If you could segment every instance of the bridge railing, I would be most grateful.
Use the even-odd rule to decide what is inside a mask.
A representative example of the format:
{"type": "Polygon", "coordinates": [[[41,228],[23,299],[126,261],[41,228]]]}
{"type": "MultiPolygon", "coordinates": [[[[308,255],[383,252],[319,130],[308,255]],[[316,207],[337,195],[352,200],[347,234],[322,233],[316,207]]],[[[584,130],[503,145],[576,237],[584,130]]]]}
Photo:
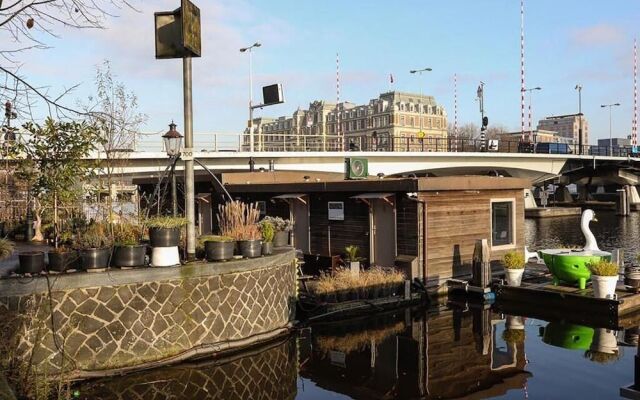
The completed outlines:
{"type": "MultiPolygon", "coordinates": [[[[485,140],[448,137],[444,138],[428,137],[423,138],[409,137],[390,137],[385,135],[362,137],[346,137],[334,135],[295,135],[255,134],[254,139],[254,150],[260,152],[285,152],[364,151],[421,152],[485,152],[551,154],[574,154],[621,157],[638,156],[632,152],[631,146],[611,146],[577,145],[561,143],[533,142],[524,143],[514,140],[485,140]]],[[[250,151],[250,138],[248,134],[218,133],[194,133],[194,151],[231,152],[250,151]]],[[[165,152],[162,140],[153,141],[143,140],[136,144],[136,151],[146,152],[151,151],[165,152]]]]}

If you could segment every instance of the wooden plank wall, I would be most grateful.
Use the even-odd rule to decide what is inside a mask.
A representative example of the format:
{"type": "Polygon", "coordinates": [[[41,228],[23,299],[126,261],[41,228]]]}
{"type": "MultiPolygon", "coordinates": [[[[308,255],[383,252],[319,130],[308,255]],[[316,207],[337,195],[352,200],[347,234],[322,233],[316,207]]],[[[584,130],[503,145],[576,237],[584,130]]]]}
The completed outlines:
{"type": "Polygon", "coordinates": [[[397,244],[397,250],[398,254],[402,254],[415,256],[419,256],[420,241],[418,225],[419,225],[418,214],[419,203],[415,201],[406,198],[403,194],[398,194],[396,198],[397,244]]]}
{"type": "MultiPolygon", "coordinates": [[[[524,247],[524,201],[523,190],[512,190],[455,191],[439,192],[422,192],[419,197],[427,202],[427,265],[429,281],[438,280],[469,274],[475,240],[485,238],[490,240],[491,236],[490,205],[490,199],[516,198],[516,206],[516,249],[523,251],[524,247]]],[[[508,250],[492,251],[491,260],[498,261],[508,250]]]]}
{"type": "Polygon", "coordinates": [[[369,208],[364,202],[349,198],[359,193],[314,193],[309,195],[310,199],[310,253],[326,256],[344,254],[344,248],[349,245],[357,245],[360,249],[359,256],[370,259],[369,248],[369,208]],[[344,221],[328,221],[327,201],[344,201],[344,221]],[[331,249],[329,249],[329,226],[331,234],[331,249]]]}

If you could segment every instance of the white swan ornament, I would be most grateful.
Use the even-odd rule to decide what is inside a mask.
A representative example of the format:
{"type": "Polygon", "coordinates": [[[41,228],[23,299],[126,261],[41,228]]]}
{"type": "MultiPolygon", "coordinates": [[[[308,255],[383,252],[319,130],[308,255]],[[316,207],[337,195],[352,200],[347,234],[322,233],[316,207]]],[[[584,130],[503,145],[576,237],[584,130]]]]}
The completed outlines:
{"type": "Polygon", "coordinates": [[[581,220],[581,230],[586,240],[585,247],[584,245],[583,251],[600,251],[595,238],[589,227],[589,223],[592,221],[598,222],[597,221],[594,210],[588,209],[583,212],[581,220]]]}

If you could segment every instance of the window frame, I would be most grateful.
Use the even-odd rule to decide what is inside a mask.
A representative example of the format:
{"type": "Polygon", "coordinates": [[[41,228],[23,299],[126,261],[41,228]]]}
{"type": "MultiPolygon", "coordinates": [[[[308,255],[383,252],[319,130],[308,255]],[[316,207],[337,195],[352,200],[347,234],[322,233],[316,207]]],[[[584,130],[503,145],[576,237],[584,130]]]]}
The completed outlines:
{"type": "Polygon", "coordinates": [[[490,246],[492,250],[504,250],[517,248],[518,242],[517,244],[516,207],[516,198],[491,198],[489,206],[489,230],[490,246]],[[493,203],[511,203],[511,243],[494,245],[493,242],[493,203]]]}

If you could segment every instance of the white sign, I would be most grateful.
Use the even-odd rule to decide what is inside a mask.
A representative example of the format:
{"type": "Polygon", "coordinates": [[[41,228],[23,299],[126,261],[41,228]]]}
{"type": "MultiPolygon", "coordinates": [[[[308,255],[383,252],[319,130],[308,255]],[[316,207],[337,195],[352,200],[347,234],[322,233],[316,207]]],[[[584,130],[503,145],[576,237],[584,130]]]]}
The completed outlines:
{"type": "Polygon", "coordinates": [[[328,204],[328,219],[331,220],[338,220],[343,221],[344,219],[344,202],[333,201],[329,201],[328,204]]]}
{"type": "Polygon", "coordinates": [[[193,154],[193,148],[184,148],[182,152],[181,153],[181,157],[183,161],[191,161],[194,159],[193,154]]]}

